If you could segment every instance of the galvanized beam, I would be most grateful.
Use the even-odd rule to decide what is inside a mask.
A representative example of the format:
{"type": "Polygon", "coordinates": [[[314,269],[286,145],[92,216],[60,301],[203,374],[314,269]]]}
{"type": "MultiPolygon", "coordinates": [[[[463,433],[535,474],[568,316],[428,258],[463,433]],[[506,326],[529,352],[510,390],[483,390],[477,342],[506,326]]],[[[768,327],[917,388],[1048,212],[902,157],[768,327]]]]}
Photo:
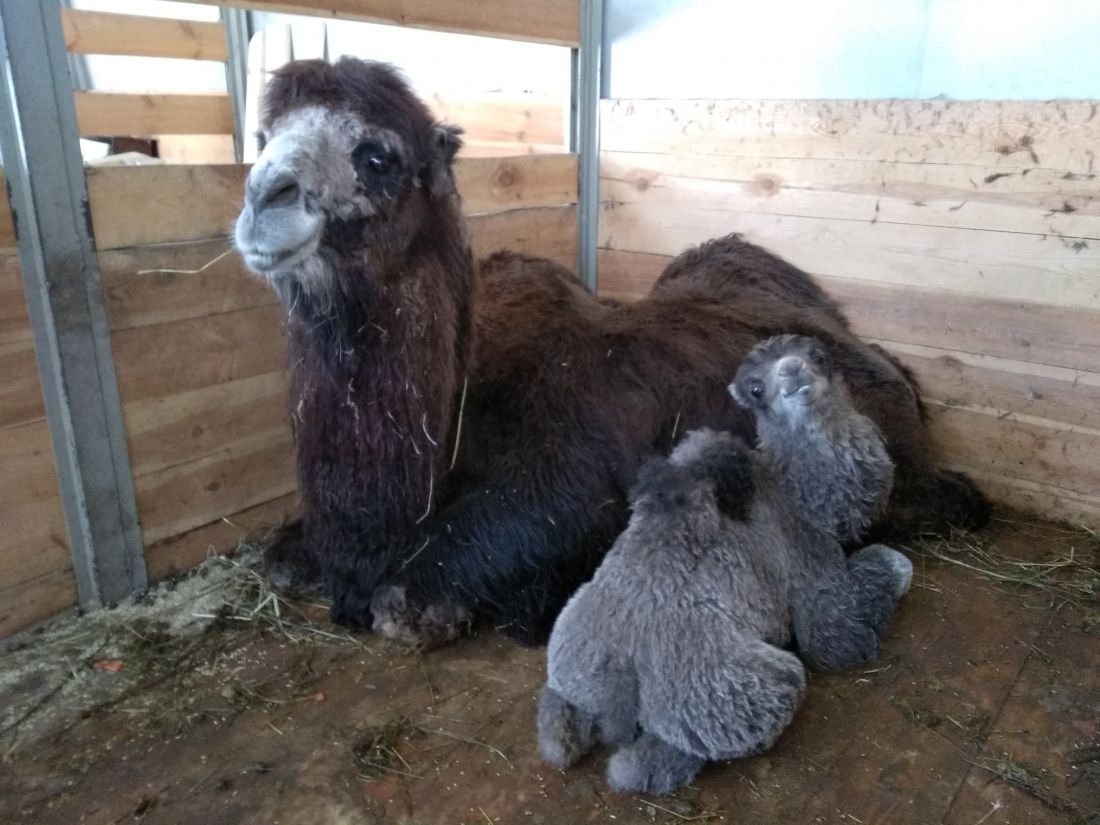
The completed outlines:
{"type": "Polygon", "coordinates": [[[601,55],[603,35],[604,0],[581,0],[580,47],[572,52],[573,93],[571,109],[571,150],[578,154],[578,252],[577,267],[578,275],[593,293],[597,288],[598,220],[599,214],[599,105],[601,94],[601,55]]]}
{"type": "Polygon", "coordinates": [[[243,158],[247,80],[248,49],[251,36],[249,13],[243,9],[223,7],[221,11],[221,17],[226,33],[228,58],[226,64],[226,75],[227,89],[233,108],[235,127],[234,135],[235,153],[237,162],[241,162],[243,158]]]}
{"type": "Polygon", "coordinates": [[[78,135],[68,64],[58,0],[0,0],[0,141],[28,306],[80,600],[85,607],[110,603],[147,584],[147,578],[113,360],[78,135]]]}

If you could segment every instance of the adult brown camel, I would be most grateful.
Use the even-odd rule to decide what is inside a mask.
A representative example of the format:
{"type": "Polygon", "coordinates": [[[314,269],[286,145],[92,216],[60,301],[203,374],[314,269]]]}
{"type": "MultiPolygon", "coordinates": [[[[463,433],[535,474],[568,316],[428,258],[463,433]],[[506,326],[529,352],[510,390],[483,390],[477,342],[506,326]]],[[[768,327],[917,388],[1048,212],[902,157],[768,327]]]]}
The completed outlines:
{"type": "Polygon", "coordinates": [[[266,90],[260,156],[249,177],[235,242],[249,267],[272,283],[287,307],[291,415],[295,426],[302,519],[284,533],[267,555],[276,580],[319,579],[333,599],[333,620],[429,644],[453,637],[462,622],[483,615],[517,639],[543,640],[564,600],[593,570],[627,520],[626,494],[643,459],[669,449],[679,435],[704,424],[753,438],[753,419],[733,404],[724,389],[755,342],[784,331],[821,339],[850,386],[858,409],[881,426],[898,473],[891,507],[875,531],[879,536],[984,524],[989,506],[966,478],[937,470],[929,458],[919,399],[913,379],[883,351],[854,337],[836,305],[801,270],[734,235],[691,249],[672,263],[647,298],[631,306],[598,301],[568,272],[549,261],[501,253],[474,269],[452,171],[460,131],[437,123],[396,71],[388,65],[345,58],[331,65],[318,61],[293,62],[276,73],[266,90]]]}

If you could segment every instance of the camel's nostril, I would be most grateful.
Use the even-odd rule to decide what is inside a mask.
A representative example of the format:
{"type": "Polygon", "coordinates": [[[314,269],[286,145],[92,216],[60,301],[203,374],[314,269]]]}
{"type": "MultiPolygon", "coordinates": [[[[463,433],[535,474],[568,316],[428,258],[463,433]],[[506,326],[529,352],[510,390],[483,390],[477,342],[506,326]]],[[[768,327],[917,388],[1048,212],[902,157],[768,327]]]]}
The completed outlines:
{"type": "Polygon", "coordinates": [[[780,361],[778,365],[777,371],[780,376],[792,376],[797,375],[805,368],[805,362],[800,358],[796,356],[787,356],[780,361]]]}
{"type": "Polygon", "coordinates": [[[298,198],[300,191],[298,184],[294,181],[284,179],[269,188],[264,194],[260,200],[261,205],[266,206],[285,206],[294,203],[298,198]]]}

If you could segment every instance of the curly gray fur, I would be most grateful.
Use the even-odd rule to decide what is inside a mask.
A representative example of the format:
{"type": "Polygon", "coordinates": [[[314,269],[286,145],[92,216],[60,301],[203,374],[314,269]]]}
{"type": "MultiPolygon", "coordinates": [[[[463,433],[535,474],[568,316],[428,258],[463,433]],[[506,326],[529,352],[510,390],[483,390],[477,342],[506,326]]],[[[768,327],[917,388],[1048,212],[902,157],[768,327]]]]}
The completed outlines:
{"type": "Polygon", "coordinates": [[[762,438],[756,452],[731,435],[702,429],[688,434],[667,459],[653,459],[642,471],[632,494],[633,518],[590,582],[576,593],[558,618],[548,648],[548,678],[537,717],[543,758],[560,768],[574,763],[598,741],[617,749],[608,766],[609,781],[617,790],[665,793],[691,780],[707,761],[749,756],[769,748],[791,721],[807,687],[803,661],[784,648],[795,637],[803,659],[820,668],[844,667],[873,657],[900,595],[908,588],[912,565],[898,552],[876,544],[846,559],[840,543],[866,525],[888,497],[893,472],[876,427],[853,410],[848,394],[810,339],[786,336],[763,343],[749,355],[730,391],[756,414],[762,438]]]}

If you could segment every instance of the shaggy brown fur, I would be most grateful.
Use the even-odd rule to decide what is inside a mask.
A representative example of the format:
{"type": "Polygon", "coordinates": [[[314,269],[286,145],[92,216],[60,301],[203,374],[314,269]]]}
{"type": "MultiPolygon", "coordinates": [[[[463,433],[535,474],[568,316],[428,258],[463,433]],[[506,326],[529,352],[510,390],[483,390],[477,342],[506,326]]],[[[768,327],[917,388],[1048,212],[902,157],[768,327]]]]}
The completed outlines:
{"type": "Polygon", "coordinates": [[[754,439],[754,420],[724,392],[745,354],[760,340],[788,330],[821,339],[850,386],[857,409],[882,428],[898,475],[890,510],[873,532],[882,538],[984,523],[988,515],[986,502],[967,481],[934,469],[925,446],[920,404],[911,378],[878,348],[854,337],[837,307],[803,272],[734,234],[690,250],[671,264],[647,298],[630,306],[596,302],[565,269],[542,259],[500,253],[483,263],[476,317],[476,367],[468,401],[460,487],[473,491],[440,512],[437,531],[414,561],[375,599],[376,616],[390,635],[411,639],[440,639],[448,634],[419,618],[420,605],[448,600],[479,609],[524,639],[540,639],[568,594],[587,577],[625,523],[624,497],[643,458],[667,450],[688,430],[708,425],[754,439]]]}
{"type": "Polygon", "coordinates": [[[458,146],[456,132],[438,129],[423,104],[410,94],[404,81],[388,66],[345,59],[332,66],[319,61],[294,62],[275,74],[266,93],[265,126],[304,106],[351,109],[371,124],[396,133],[412,153],[401,178],[367,193],[379,215],[328,216],[319,249],[335,281],[320,298],[294,276],[276,285],[288,306],[288,348],[290,360],[290,408],[296,436],[298,477],[303,513],[301,531],[289,530],[275,554],[305,545],[320,562],[334,599],[334,619],[363,624],[367,596],[394,560],[403,558],[421,535],[418,526],[442,501],[453,444],[451,435],[456,399],[463,387],[470,350],[474,267],[449,165],[458,146]]]}
{"type": "Polygon", "coordinates": [[[489,258],[474,279],[458,203],[439,188],[438,179],[448,180],[455,136],[434,126],[425,108],[386,66],[344,59],[331,68],[318,63],[291,64],[269,89],[267,125],[299,106],[351,111],[366,121],[381,120],[410,147],[409,174],[388,186],[377,210],[351,219],[328,215],[318,254],[338,281],[328,304],[312,300],[301,272],[275,284],[290,310],[291,408],[295,416],[304,521],[270,556],[275,561],[315,556],[333,594],[333,618],[351,625],[373,625],[388,636],[430,643],[452,637],[460,620],[482,614],[522,641],[543,640],[566,597],[591,573],[626,521],[626,494],[643,459],[669,449],[681,434],[705,425],[753,437],[753,421],[723,390],[756,341],[784,331],[820,338],[845,376],[858,409],[881,426],[898,472],[897,491],[881,532],[902,533],[984,522],[986,503],[967,481],[935,471],[929,461],[912,380],[881,352],[852,336],[839,310],[803,272],[735,235],[705,244],[674,261],[645,300],[629,306],[594,299],[568,271],[548,261],[504,253],[489,258]],[[457,465],[448,466],[462,407],[457,465]]]}

